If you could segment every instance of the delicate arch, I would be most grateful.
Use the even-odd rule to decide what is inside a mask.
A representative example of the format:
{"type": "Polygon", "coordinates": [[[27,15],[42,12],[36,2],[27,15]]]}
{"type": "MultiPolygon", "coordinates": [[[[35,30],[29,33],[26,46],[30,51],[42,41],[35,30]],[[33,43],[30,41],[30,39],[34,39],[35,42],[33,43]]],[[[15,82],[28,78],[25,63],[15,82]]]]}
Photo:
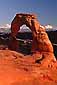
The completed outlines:
{"type": "Polygon", "coordinates": [[[37,50],[42,51],[49,52],[53,52],[53,48],[51,43],[48,37],[48,36],[45,31],[41,26],[40,28],[40,25],[35,16],[30,14],[17,14],[13,20],[11,24],[11,36],[12,40],[10,41],[12,41],[10,46],[12,46],[10,47],[14,49],[13,50],[19,49],[18,48],[18,41],[16,40],[16,36],[18,32],[19,31],[21,26],[24,24],[26,24],[26,26],[27,26],[31,29],[33,36],[32,49],[32,51],[37,51],[35,50],[39,51],[37,50]],[[47,42],[46,43],[46,41],[47,41],[47,42]]]}
{"type": "Polygon", "coordinates": [[[11,24],[11,35],[15,37],[20,29],[20,27],[24,24],[26,24],[26,27],[27,25],[30,29],[31,31],[32,29],[30,25],[28,25],[29,23],[28,24],[27,19],[28,19],[32,18],[31,19],[36,17],[30,14],[16,14],[16,15],[11,24]]]}

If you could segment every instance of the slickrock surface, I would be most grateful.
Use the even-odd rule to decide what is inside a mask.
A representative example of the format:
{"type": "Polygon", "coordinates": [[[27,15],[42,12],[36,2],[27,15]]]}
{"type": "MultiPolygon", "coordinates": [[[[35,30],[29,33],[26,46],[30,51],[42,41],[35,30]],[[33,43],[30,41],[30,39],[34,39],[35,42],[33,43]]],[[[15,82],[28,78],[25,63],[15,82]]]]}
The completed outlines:
{"type": "Polygon", "coordinates": [[[50,53],[43,53],[37,52],[32,55],[28,55],[24,56],[23,54],[15,52],[16,51],[4,50],[0,50],[0,85],[57,85],[57,61],[53,61],[52,58],[52,54],[50,53]],[[48,57],[45,57],[46,56],[48,57]]]}

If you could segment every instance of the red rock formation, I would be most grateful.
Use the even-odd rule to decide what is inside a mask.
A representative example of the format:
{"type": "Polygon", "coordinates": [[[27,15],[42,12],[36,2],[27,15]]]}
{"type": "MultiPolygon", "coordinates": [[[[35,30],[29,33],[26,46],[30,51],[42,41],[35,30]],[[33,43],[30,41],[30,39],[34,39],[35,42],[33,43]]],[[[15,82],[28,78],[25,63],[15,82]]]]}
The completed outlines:
{"type": "MultiPolygon", "coordinates": [[[[33,36],[32,46],[31,50],[34,56],[35,52],[37,55],[35,55],[39,57],[38,51],[39,52],[41,53],[40,58],[42,65],[44,65],[49,66],[47,65],[51,62],[49,61],[56,61],[55,57],[53,53],[53,47],[51,43],[45,30],[45,27],[41,27],[40,23],[38,22],[35,15],[27,14],[17,14],[11,24],[11,42],[10,46],[12,50],[18,50],[19,48],[17,47],[19,47],[17,39],[16,41],[16,36],[19,30],[21,25],[25,24],[31,29],[33,36]]],[[[36,60],[37,62],[37,59],[36,60]]]]}
{"type": "MultiPolygon", "coordinates": [[[[45,28],[42,28],[42,27],[41,28],[39,22],[37,20],[35,15],[31,15],[31,14],[17,14],[11,24],[11,36],[13,41],[12,42],[14,42],[13,44],[11,42],[12,46],[11,46],[13,50],[13,47],[18,48],[18,44],[16,43],[14,46],[14,44],[16,40],[16,36],[19,30],[20,30],[20,26],[22,26],[23,24],[26,24],[31,30],[33,35],[32,51],[36,51],[37,49],[41,51],[46,51],[46,52],[53,52],[53,48],[46,32],[45,32],[45,28]],[[15,41],[14,40],[15,39],[15,41]],[[16,45],[17,44],[17,46],[16,45]],[[16,46],[16,47],[15,46],[16,46]]],[[[14,50],[15,50],[15,49],[14,50]]]]}
{"type": "Polygon", "coordinates": [[[32,50],[36,49],[34,50],[38,49],[40,51],[48,52],[52,52],[53,54],[53,47],[51,43],[45,30],[45,28],[39,27],[38,31],[36,31],[38,32],[33,35],[37,35],[33,38],[34,40],[33,41],[33,45],[35,43],[34,49],[32,46],[32,50]]]}
{"type": "Polygon", "coordinates": [[[57,62],[53,53],[53,48],[51,43],[46,32],[45,33],[45,28],[42,28],[36,18],[35,15],[25,14],[17,14],[13,21],[12,20],[11,27],[11,31],[12,31],[11,35],[10,48],[13,50],[18,50],[18,41],[16,41],[16,36],[19,30],[21,25],[24,24],[26,24],[32,31],[33,37],[32,48],[32,52],[34,52],[30,55],[28,55],[24,56],[24,54],[18,53],[14,51],[6,50],[0,50],[0,85],[57,85],[57,62]]]}
{"type": "MultiPolygon", "coordinates": [[[[33,20],[35,19],[36,22],[36,16],[35,15],[27,14],[17,14],[13,20],[11,24],[11,38],[12,36],[11,40],[12,38],[11,43],[9,47],[12,47],[10,48],[16,50],[17,49],[19,48],[15,47],[16,49],[14,49],[14,46],[17,46],[12,43],[14,42],[15,43],[13,40],[14,37],[15,40],[16,41],[16,36],[19,30],[20,30],[20,26],[23,26],[21,25],[26,24],[31,30],[33,35],[33,39],[35,35],[34,36],[34,31],[35,33],[37,29],[35,29],[37,28],[33,26],[33,20]]],[[[34,26],[37,26],[39,28],[40,25],[39,22],[34,23],[37,25],[34,26]],[[37,23],[38,24],[36,24],[36,23],[37,23]]],[[[18,47],[18,44],[16,42],[17,45],[18,47]]]]}
{"type": "MultiPolygon", "coordinates": [[[[49,63],[48,67],[46,67],[39,63],[41,62],[35,60],[39,60],[41,55],[42,58],[42,54],[40,52],[36,52],[36,53],[32,55],[24,56],[23,54],[15,52],[16,51],[4,50],[0,50],[0,85],[57,85],[57,63],[52,61],[48,62],[50,61],[46,62],[45,61],[45,64],[49,62],[49,63]]],[[[48,60],[48,54],[44,54],[44,56],[47,56],[46,59],[46,61],[48,60]]],[[[52,53],[51,56],[52,58],[52,53]]],[[[50,56],[49,57],[50,59],[50,56]]]]}

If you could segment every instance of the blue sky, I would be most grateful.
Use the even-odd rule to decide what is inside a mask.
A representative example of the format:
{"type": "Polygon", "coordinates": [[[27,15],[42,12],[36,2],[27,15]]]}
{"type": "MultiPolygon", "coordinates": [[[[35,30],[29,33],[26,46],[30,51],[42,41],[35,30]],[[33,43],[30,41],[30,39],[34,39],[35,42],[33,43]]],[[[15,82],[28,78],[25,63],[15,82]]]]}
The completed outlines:
{"type": "Polygon", "coordinates": [[[57,0],[0,0],[0,25],[7,24],[7,23],[10,24],[16,13],[36,13],[38,15],[38,19],[42,25],[50,24],[53,25],[57,25],[57,0]]]}

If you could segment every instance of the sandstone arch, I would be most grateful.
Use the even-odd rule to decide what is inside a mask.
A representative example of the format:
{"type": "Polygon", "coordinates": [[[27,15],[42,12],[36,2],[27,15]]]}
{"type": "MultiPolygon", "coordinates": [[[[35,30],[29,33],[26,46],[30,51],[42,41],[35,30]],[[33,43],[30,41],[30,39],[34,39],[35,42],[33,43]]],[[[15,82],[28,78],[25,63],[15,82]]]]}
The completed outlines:
{"type": "Polygon", "coordinates": [[[16,15],[11,24],[11,44],[10,45],[13,50],[19,49],[18,48],[18,41],[16,40],[16,36],[19,30],[20,30],[20,26],[23,26],[21,25],[26,24],[26,26],[27,26],[31,29],[33,36],[32,48],[32,52],[38,51],[51,52],[53,53],[53,48],[51,43],[46,32],[45,33],[45,28],[42,28],[40,25],[40,24],[37,19],[35,15],[31,14],[16,14],[16,15]]]}
{"type": "MultiPolygon", "coordinates": [[[[31,21],[32,19],[36,19],[36,16],[31,14],[16,14],[15,18],[13,20],[11,24],[11,38],[15,39],[13,41],[11,40],[10,48],[14,50],[18,49],[18,45],[17,44],[18,43],[16,39],[16,36],[19,30],[20,30],[20,27],[24,24],[30,28],[31,31],[32,31],[32,34],[36,34],[35,32],[36,32],[35,27],[31,26],[31,21]],[[14,45],[14,43],[16,44],[14,45]],[[15,42],[13,43],[13,42],[15,42]],[[13,44],[12,43],[13,43],[13,44]]],[[[33,35],[33,37],[35,36],[33,35]]],[[[39,26],[39,23],[38,26],[39,26]]],[[[39,28],[39,27],[38,27],[39,28]]]]}
{"type": "Polygon", "coordinates": [[[32,31],[30,24],[28,24],[31,23],[31,19],[34,18],[35,18],[35,16],[30,14],[16,14],[16,15],[11,24],[11,34],[15,37],[20,29],[20,28],[23,24],[27,24],[25,25],[28,26],[32,31]],[[28,19],[29,19],[29,23],[28,23],[28,19]]]}

